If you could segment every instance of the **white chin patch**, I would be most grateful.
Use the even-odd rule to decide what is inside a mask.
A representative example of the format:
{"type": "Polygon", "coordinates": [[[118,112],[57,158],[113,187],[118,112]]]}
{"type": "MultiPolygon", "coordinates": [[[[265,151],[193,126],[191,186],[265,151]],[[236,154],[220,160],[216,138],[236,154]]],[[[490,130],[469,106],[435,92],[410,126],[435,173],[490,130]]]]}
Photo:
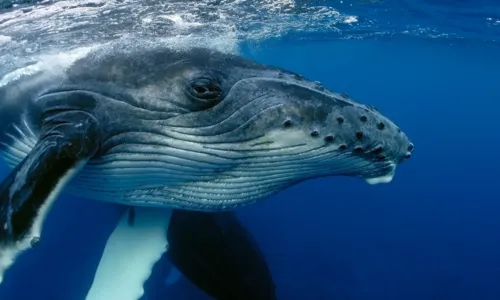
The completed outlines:
{"type": "Polygon", "coordinates": [[[387,183],[391,182],[394,176],[394,173],[389,175],[379,177],[369,178],[365,179],[368,184],[373,185],[383,183],[387,183]]]}

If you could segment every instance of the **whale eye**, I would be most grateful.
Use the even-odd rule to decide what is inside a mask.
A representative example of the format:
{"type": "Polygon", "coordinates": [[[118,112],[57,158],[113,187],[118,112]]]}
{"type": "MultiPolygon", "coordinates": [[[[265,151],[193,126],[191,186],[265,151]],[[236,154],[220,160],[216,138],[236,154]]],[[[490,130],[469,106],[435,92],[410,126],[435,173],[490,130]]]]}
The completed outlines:
{"type": "Polygon", "coordinates": [[[193,80],[189,82],[189,92],[193,97],[204,100],[217,100],[220,98],[222,89],[221,88],[220,83],[214,80],[208,78],[202,77],[204,78],[198,78],[193,80]]]}

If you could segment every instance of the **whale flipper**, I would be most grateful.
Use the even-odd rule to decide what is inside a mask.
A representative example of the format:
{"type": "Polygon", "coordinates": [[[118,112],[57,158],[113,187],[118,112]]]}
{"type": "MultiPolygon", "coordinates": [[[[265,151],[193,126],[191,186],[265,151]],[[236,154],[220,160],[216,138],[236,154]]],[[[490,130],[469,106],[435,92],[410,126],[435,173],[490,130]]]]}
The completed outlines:
{"type": "Polygon", "coordinates": [[[97,269],[91,286],[86,296],[85,300],[107,300],[111,299],[130,300],[140,299],[144,293],[144,284],[150,275],[155,264],[162,256],[168,248],[166,233],[170,218],[171,210],[167,209],[144,207],[134,207],[125,212],[114,230],[108,239],[97,269]],[[130,212],[134,213],[134,222],[130,222],[130,212]]]}
{"type": "Polygon", "coordinates": [[[167,238],[169,245],[168,256],[170,260],[184,276],[210,296],[218,300],[235,299],[254,299],[265,300],[276,299],[275,292],[275,286],[264,256],[261,252],[256,242],[251,235],[243,226],[233,212],[210,213],[180,210],[173,210],[171,217],[167,238]]]}
{"type": "MultiPolygon", "coordinates": [[[[41,116],[41,131],[37,142],[28,154],[12,171],[0,185],[0,283],[4,272],[14,261],[19,252],[30,247],[31,243],[39,238],[43,221],[52,203],[66,184],[96,152],[98,148],[98,133],[96,120],[89,114],[81,110],[71,109],[69,105],[59,106],[56,101],[53,106],[47,106],[41,116]]],[[[2,147],[13,148],[12,144],[3,143],[2,147]]]]}
{"type": "Polygon", "coordinates": [[[116,297],[122,300],[146,299],[149,294],[144,285],[152,274],[154,264],[163,263],[166,256],[184,276],[207,294],[218,300],[232,299],[267,300],[275,299],[274,283],[265,259],[253,238],[238,220],[233,213],[211,213],[141,207],[135,207],[127,209],[108,240],[104,250],[91,287],[85,300],[105,300],[116,297]],[[129,222],[133,211],[135,221],[129,222]]]}

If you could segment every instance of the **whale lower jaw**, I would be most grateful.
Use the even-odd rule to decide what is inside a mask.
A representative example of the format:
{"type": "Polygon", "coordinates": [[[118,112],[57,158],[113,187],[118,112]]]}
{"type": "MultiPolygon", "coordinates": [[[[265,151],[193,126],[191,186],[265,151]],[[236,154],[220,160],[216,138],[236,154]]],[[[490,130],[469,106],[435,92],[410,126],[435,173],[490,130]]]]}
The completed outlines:
{"type": "Polygon", "coordinates": [[[389,176],[384,176],[380,177],[372,178],[365,179],[368,184],[373,185],[383,183],[387,183],[391,182],[394,176],[392,175],[387,175],[389,176]]]}
{"type": "Polygon", "coordinates": [[[394,171],[392,174],[376,177],[369,178],[365,178],[365,180],[368,184],[373,185],[384,183],[389,183],[393,180],[394,176],[394,171]]]}

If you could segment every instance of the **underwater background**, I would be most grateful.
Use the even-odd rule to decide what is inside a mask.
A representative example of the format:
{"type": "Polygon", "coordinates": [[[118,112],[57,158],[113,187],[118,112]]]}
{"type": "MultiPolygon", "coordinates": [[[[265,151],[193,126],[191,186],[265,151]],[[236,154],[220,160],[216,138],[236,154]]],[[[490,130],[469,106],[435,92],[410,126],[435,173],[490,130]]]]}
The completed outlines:
{"type": "MultiPolygon", "coordinates": [[[[312,1],[278,1],[74,1],[2,2],[0,13],[0,76],[36,60],[36,56],[90,43],[108,41],[121,23],[131,33],[165,37],[166,28],[178,30],[170,38],[177,40],[184,36],[206,38],[256,61],[285,68],[317,81],[333,91],[348,93],[354,100],[376,106],[381,112],[402,127],[415,145],[413,157],[398,168],[394,180],[388,184],[371,186],[358,179],[334,177],[306,181],[263,201],[237,210],[238,215],[258,242],[269,264],[276,286],[278,299],[413,300],[500,300],[500,153],[500,0],[312,1]],[[157,18],[155,4],[167,9],[169,18],[157,18]],[[125,23],[122,18],[138,19],[141,25],[125,23]],[[109,34],[95,35],[103,25],[109,34]],[[126,9],[134,14],[121,16],[118,12],[126,9]],[[200,8],[207,8],[208,13],[196,15],[200,8]]],[[[36,250],[26,251],[7,273],[0,289],[0,299],[74,300],[83,298],[90,285],[103,247],[119,217],[120,210],[114,205],[64,195],[55,205],[44,226],[42,240],[36,250]]],[[[146,286],[146,299],[210,299],[164,262],[158,264],[146,286]]],[[[8,171],[2,164],[0,171],[2,179],[8,171]]]]}

